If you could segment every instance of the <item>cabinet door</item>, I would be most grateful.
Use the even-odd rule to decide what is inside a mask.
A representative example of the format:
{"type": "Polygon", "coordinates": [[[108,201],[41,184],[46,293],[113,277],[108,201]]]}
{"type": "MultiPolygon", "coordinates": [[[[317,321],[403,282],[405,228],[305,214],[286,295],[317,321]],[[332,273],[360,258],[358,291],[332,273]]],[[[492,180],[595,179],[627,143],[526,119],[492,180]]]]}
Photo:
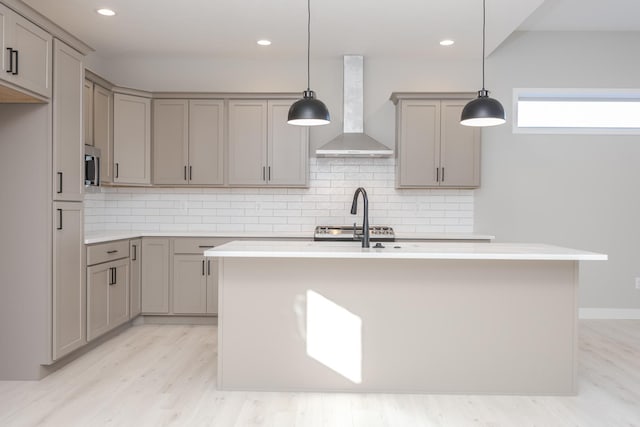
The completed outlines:
{"type": "Polygon", "coordinates": [[[130,277],[129,281],[130,291],[130,319],[138,316],[141,312],[141,246],[142,240],[140,239],[130,240],[130,271],[129,269],[130,277]]]}
{"type": "Polygon", "coordinates": [[[207,310],[207,268],[206,261],[203,256],[199,255],[174,255],[173,268],[172,294],[173,296],[173,314],[204,314],[207,310]]]}
{"type": "Polygon", "coordinates": [[[264,185],[267,181],[267,157],[266,153],[267,141],[267,101],[255,100],[230,100],[229,104],[228,125],[228,163],[229,185],[264,185]]]}
{"type": "Polygon", "coordinates": [[[218,315],[218,260],[216,259],[207,258],[207,270],[206,313],[218,315]]]}
{"type": "Polygon", "coordinates": [[[127,258],[110,263],[112,271],[112,279],[110,282],[108,290],[108,307],[109,329],[113,329],[129,320],[129,273],[129,259],[127,258]]]}
{"type": "Polygon", "coordinates": [[[93,266],[87,267],[87,340],[92,340],[105,333],[109,330],[109,308],[108,304],[109,292],[109,288],[112,277],[110,262],[93,266]]]}
{"type": "Polygon", "coordinates": [[[296,100],[273,100],[268,102],[268,147],[267,178],[269,184],[278,185],[303,186],[308,185],[308,127],[291,125],[287,123],[288,112],[291,105],[296,100]]]}
{"type": "Polygon", "coordinates": [[[170,257],[169,246],[169,239],[163,238],[144,238],[142,242],[142,276],[141,299],[141,309],[143,314],[169,314],[169,261],[170,257]]]}
{"type": "Polygon", "coordinates": [[[51,97],[51,52],[52,38],[50,34],[18,15],[0,5],[0,12],[4,18],[4,44],[1,55],[8,57],[4,60],[3,70],[9,70],[10,61],[8,55],[13,56],[13,67],[12,72],[2,72],[2,78],[28,90],[48,98],[51,97]],[[9,48],[13,50],[13,55],[8,52],[9,48]]]}
{"type": "Polygon", "coordinates": [[[114,182],[128,184],[151,184],[151,141],[150,134],[151,106],[150,99],[142,97],[115,93],[114,99],[114,182]]]}
{"type": "Polygon", "coordinates": [[[83,96],[83,75],[84,71],[81,54],[58,40],[54,42],[54,65],[53,120],[54,200],[82,201],[84,185],[83,138],[82,126],[83,114],[82,106],[83,96]]]}
{"type": "Polygon", "coordinates": [[[440,187],[477,187],[480,183],[480,129],[476,127],[463,126],[459,122],[462,110],[466,104],[467,100],[456,101],[442,100],[441,105],[441,154],[440,187]]]}
{"type": "Polygon", "coordinates": [[[53,225],[53,294],[52,298],[53,326],[53,359],[56,360],[63,356],[80,347],[86,342],[85,315],[86,302],[85,297],[85,285],[83,261],[84,257],[83,230],[83,218],[82,203],[56,202],[54,206],[53,225]]]}
{"type": "Polygon", "coordinates": [[[188,129],[189,117],[189,105],[187,100],[153,100],[153,107],[153,177],[153,183],[158,184],[188,184],[188,143],[189,133],[188,129]]]}
{"type": "Polygon", "coordinates": [[[7,74],[6,71],[10,69],[9,64],[9,55],[6,50],[8,41],[7,38],[7,28],[9,17],[9,15],[14,14],[10,10],[1,4],[0,5],[0,50],[1,48],[0,57],[0,63],[1,67],[0,74],[0,79],[6,79],[5,74],[7,74]]]}
{"type": "Polygon", "coordinates": [[[95,147],[101,150],[101,183],[109,183],[113,182],[113,162],[112,103],[113,95],[109,90],[94,84],[93,89],[93,108],[92,125],[93,139],[95,147]]]}
{"type": "Polygon", "coordinates": [[[397,138],[397,164],[396,178],[398,187],[413,187],[438,186],[438,169],[440,161],[440,100],[411,100],[409,101],[401,101],[398,117],[397,138]]]}
{"type": "Polygon", "coordinates": [[[93,124],[94,119],[93,116],[93,99],[94,85],[90,80],[85,80],[83,87],[83,116],[84,136],[83,140],[85,145],[94,145],[93,124]]]}
{"type": "Polygon", "coordinates": [[[223,184],[224,146],[224,102],[220,100],[190,100],[189,105],[189,176],[191,184],[208,185],[223,184]]]}

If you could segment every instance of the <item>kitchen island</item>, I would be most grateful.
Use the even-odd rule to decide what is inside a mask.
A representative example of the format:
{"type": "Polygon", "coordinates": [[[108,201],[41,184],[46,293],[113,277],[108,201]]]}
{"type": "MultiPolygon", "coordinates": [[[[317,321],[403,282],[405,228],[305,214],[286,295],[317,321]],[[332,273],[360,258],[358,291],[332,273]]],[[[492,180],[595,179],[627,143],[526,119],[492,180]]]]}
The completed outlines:
{"type": "Polygon", "coordinates": [[[578,262],[607,259],[607,255],[547,245],[483,243],[385,243],[383,248],[361,248],[358,242],[235,241],[206,251],[205,255],[219,259],[218,386],[227,390],[334,391],[434,393],[549,394],[576,394],[577,318],[578,262]]]}

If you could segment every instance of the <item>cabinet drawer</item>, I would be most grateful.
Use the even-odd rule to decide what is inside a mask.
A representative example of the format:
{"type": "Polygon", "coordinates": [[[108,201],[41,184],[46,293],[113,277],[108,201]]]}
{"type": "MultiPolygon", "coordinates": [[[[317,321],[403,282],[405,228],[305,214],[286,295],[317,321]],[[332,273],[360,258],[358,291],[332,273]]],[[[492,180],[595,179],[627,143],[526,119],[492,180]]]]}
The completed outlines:
{"type": "Polygon", "coordinates": [[[122,258],[129,257],[129,240],[121,240],[93,245],[87,247],[87,264],[88,266],[122,258]]]}
{"type": "Polygon", "coordinates": [[[191,254],[202,254],[206,250],[212,247],[221,245],[236,239],[228,238],[176,238],[174,241],[174,253],[191,254]]]}

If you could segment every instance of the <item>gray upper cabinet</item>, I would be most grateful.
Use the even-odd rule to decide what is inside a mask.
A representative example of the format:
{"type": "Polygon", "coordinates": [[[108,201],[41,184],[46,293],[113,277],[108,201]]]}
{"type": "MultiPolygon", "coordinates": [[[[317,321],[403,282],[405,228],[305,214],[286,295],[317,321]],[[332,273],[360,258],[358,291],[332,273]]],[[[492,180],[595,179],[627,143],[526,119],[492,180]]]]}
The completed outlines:
{"type": "Polygon", "coordinates": [[[93,145],[101,151],[101,183],[109,183],[113,182],[113,116],[112,112],[113,100],[113,95],[111,91],[97,84],[94,84],[92,98],[93,105],[92,112],[92,119],[93,145]]]}
{"type": "Polygon", "coordinates": [[[480,186],[480,129],[459,125],[460,113],[470,98],[463,94],[460,99],[438,99],[434,97],[416,98],[416,93],[404,99],[401,94],[394,94],[391,99],[397,104],[396,117],[397,121],[396,132],[397,152],[396,169],[396,187],[401,188],[472,188],[480,186]]]}
{"type": "Polygon", "coordinates": [[[200,185],[218,185],[224,183],[224,102],[220,100],[203,100],[189,100],[189,183],[200,185]]]}
{"type": "Polygon", "coordinates": [[[53,76],[54,80],[53,103],[53,193],[55,200],[74,201],[82,201],[84,185],[83,156],[83,139],[82,126],[83,111],[82,107],[83,97],[83,58],[80,53],[56,39],[54,43],[54,65],[53,76]]]}
{"type": "Polygon", "coordinates": [[[2,51],[1,60],[3,71],[0,75],[0,79],[43,97],[50,98],[52,89],[51,78],[51,51],[52,39],[51,35],[26,19],[0,4],[0,46],[2,51]]]}
{"type": "Polygon", "coordinates": [[[228,129],[228,185],[249,186],[298,186],[303,187],[308,185],[308,130],[303,127],[289,125],[286,120],[289,107],[296,100],[229,100],[228,129]]]}
{"type": "Polygon", "coordinates": [[[224,181],[223,171],[224,159],[223,153],[224,109],[224,100],[206,100],[157,99],[153,101],[153,151],[154,165],[153,180],[154,184],[222,185],[224,181]]]}
{"type": "Polygon", "coordinates": [[[86,79],[85,78],[83,88],[83,116],[84,132],[84,136],[83,140],[85,145],[89,145],[94,146],[93,131],[93,97],[94,83],[86,79]]]}
{"type": "Polygon", "coordinates": [[[114,93],[114,117],[113,130],[114,136],[113,147],[114,175],[113,182],[119,184],[151,184],[151,100],[145,97],[116,93],[114,93]]]}

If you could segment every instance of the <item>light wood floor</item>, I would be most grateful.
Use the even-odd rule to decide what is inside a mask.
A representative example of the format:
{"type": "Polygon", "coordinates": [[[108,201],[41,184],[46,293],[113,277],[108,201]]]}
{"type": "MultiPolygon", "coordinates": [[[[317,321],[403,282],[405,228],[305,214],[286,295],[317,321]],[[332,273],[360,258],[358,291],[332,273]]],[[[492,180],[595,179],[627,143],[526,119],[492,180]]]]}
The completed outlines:
{"type": "Polygon", "coordinates": [[[53,426],[57,427],[136,426],[361,426],[365,427],[386,426],[463,426],[539,426],[543,427],[588,426],[599,427],[640,426],[640,321],[589,320],[580,322],[580,343],[579,396],[565,397],[357,394],[224,392],[216,390],[216,326],[140,325],[131,328],[39,382],[0,382],[0,426],[53,426]]]}

